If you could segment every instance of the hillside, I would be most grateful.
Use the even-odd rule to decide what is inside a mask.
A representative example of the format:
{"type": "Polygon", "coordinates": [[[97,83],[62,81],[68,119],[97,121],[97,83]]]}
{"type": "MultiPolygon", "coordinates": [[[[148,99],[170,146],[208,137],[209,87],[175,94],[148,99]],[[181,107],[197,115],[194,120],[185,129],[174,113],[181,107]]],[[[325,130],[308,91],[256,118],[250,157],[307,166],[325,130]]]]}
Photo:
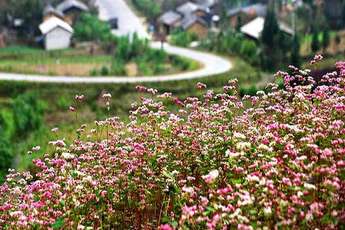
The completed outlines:
{"type": "MultiPolygon", "coordinates": [[[[337,229],[345,225],[345,182],[345,99],[345,62],[337,62],[337,71],[329,73],[320,79],[313,79],[308,70],[300,70],[290,65],[289,72],[279,72],[275,75],[285,83],[281,90],[277,84],[269,84],[265,92],[260,90],[256,96],[238,96],[236,79],[229,81],[222,93],[216,94],[204,84],[198,83],[195,88],[204,92],[203,98],[191,97],[182,100],[169,93],[159,92],[139,85],[137,89],[142,96],[141,101],[133,104],[128,124],[115,117],[95,122],[95,126],[90,127],[83,125],[78,130],[78,139],[57,139],[50,142],[55,149],[46,154],[44,158],[35,160],[35,174],[13,171],[8,175],[6,183],[0,187],[0,223],[7,229],[29,228],[78,229],[116,229],[125,226],[134,229],[253,229],[294,228],[311,229],[337,229]],[[171,102],[175,103],[178,109],[169,110],[171,102]]],[[[111,94],[105,92],[99,104],[107,107],[112,99],[111,94]]],[[[78,95],[75,100],[82,104],[85,96],[78,95]]],[[[316,66],[322,57],[318,56],[311,63],[316,66]]],[[[32,152],[39,152],[41,148],[35,147],[32,152]]]]}

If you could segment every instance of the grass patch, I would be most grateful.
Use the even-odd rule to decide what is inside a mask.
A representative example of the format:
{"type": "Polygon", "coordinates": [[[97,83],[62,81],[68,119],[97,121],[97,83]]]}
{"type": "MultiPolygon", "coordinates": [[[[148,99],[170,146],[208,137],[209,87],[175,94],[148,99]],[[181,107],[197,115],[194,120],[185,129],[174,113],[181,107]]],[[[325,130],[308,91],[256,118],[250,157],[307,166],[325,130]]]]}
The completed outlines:
{"type": "MultiPolygon", "coordinates": [[[[36,48],[21,46],[14,46],[0,49],[0,71],[4,72],[28,74],[49,75],[53,76],[55,75],[72,76],[111,75],[112,62],[114,61],[112,55],[91,55],[86,50],[80,49],[68,49],[56,51],[46,51],[36,48]]],[[[164,65],[159,68],[155,68],[155,71],[148,71],[153,68],[148,64],[136,65],[137,70],[134,75],[143,75],[145,76],[163,74],[167,73],[172,74],[188,70],[193,70],[199,68],[198,63],[190,59],[180,57],[173,55],[168,55],[164,65]],[[141,68],[142,65],[146,68],[141,68]]],[[[123,75],[127,75],[125,71],[123,75]]]]}

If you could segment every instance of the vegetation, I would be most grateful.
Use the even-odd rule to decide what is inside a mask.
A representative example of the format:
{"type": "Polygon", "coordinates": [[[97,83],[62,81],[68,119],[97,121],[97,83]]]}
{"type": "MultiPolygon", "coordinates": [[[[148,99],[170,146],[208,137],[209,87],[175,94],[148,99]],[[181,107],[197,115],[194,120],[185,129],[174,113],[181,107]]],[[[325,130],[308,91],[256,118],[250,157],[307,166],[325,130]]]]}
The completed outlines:
{"type": "Polygon", "coordinates": [[[178,46],[184,47],[188,47],[193,41],[197,41],[198,39],[197,35],[181,30],[175,30],[170,36],[170,40],[169,40],[171,44],[178,46]]]}
{"type": "Polygon", "coordinates": [[[87,76],[92,69],[99,68],[105,65],[110,66],[112,57],[109,55],[91,55],[87,50],[81,49],[71,49],[55,51],[47,51],[37,48],[18,46],[12,46],[0,49],[0,56],[1,60],[0,65],[0,71],[7,72],[52,75],[60,75],[87,76]]]}
{"type": "Polygon", "coordinates": [[[105,42],[103,43],[110,42],[114,42],[116,38],[112,35],[110,25],[106,23],[99,20],[97,16],[89,13],[85,13],[80,16],[80,17],[74,27],[74,36],[77,40],[82,41],[86,41],[105,42]]]}
{"type": "Polygon", "coordinates": [[[12,147],[12,144],[17,142],[24,138],[33,131],[38,129],[42,126],[43,122],[43,114],[45,106],[42,101],[38,99],[37,95],[33,93],[27,93],[19,95],[15,98],[11,104],[0,111],[0,156],[1,160],[0,167],[0,182],[2,182],[4,177],[7,173],[7,171],[13,164],[15,156],[15,152],[17,149],[12,147]]]}
{"type": "Polygon", "coordinates": [[[237,55],[241,57],[252,65],[259,66],[260,62],[260,59],[258,59],[258,54],[260,53],[260,49],[254,41],[247,39],[240,33],[233,30],[227,30],[217,34],[209,34],[209,37],[201,42],[201,48],[203,48],[211,51],[228,55],[237,55]]]}
{"type": "MultiPolygon", "coordinates": [[[[107,76],[108,75],[127,74],[126,69],[127,64],[133,62],[138,66],[138,70],[134,75],[154,75],[164,73],[170,74],[182,71],[198,69],[199,64],[192,60],[173,55],[169,55],[161,50],[151,49],[146,41],[134,38],[132,43],[128,37],[122,38],[114,38],[117,45],[113,49],[114,55],[106,54],[101,51],[84,49],[85,48],[75,49],[70,49],[54,51],[45,51],[40,49],[20,46],[12,46],[0,49],[0,71],[6,72],[51,75],[78,76],[101,75],[107,76]]],[[[110,46],[102,43],[105,48],[110,46]]]]}
{"type": "Polygon", "coordinates": [[[162,11],[161,10],[161,5],[155,0],[132,0],[133,3],[138,10],[144,14],[147,18],[152,19],[156,18],[162,11]]]}
{"type": "MultiPolygon", "coordinates": [[[[166,230],[183,228],[204,229],[217,229],[223,227],[246,229],[259,228],[308,228],[313,225],[322,228],[337,228],[343,225],[343,186],[345,164],[343,151],[345,105],[343,98],[344,92],[345,62],[337,63],[338,71],[317,82],[306,71],[292,68],[289,73],[281,72],[277,74],[284,82],[284,89],[279,90],[277,84],[269,84],[267,92],[259,91],[256,96],[240,98],[238,94],[237,81],[232,80],[225,85],[222,93],[217,94],[211,90],[203,92],[207,85],[198,82],[196,87],[203,96],[181,99],[169,93],[159,94],[155,89],[138,86],[139,93],[149,93],[133,106],[128,122],[122,122],[116,117],[96,122],[96,127],[82,126],[78,131],[77,139],[55,139],[51,141],[52,149],[44,158],[35,160],[35,178],[28,172],[12,172],[8,175],[6,183],[1,186],[0,217],[5,228],[97,228],[106,229],[127,226],[134,228],[158,228],[166,230]],[[177,104],[178,110],[168,109],[171,103],[177,104]]],[[[103,93],[99,103],[107,108],[111,100],[111,94],[103,93]]],[[[83,103],[84,97],[77,96],[74,103],[78,105],[83,103]]],[[[319,55],[312,63],[320,59],[319,55]]],[[[75,107],[74,114],[79,111],[75,107]]]]}

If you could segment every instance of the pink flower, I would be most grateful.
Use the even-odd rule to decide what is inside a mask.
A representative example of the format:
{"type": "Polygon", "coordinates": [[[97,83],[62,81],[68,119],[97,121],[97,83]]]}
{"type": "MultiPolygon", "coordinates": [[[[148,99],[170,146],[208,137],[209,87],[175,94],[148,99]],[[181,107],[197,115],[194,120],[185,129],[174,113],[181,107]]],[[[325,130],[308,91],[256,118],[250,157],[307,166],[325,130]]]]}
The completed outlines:
{"type": "Polygon", "coordinates": [[[165,224],[160,226],[160,230],[173,230],[173,229],[169,224],[165,224]]]}
{"type": "Polygon", "coordinates": [[[219,175],[219,171],[217,170],[213,170],[211,171],[206,175],[202,176],[202,177],[205,181],[208,185],[209,184],[215,181],[219,175]]]}
{"type": "Polygon", "coordinates": [[[173,230],[173,228],[168,224],[164,224],[160,226],[160,230],[173,230]]]}

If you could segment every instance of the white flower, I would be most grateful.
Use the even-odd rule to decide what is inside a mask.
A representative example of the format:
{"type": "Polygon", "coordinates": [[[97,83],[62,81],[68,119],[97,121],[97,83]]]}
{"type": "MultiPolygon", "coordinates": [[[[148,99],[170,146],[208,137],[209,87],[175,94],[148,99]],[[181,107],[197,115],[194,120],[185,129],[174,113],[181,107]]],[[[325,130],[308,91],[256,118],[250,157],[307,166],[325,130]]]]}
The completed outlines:
{"type": "Polygon", "coordinates": [[[243,134],[238,132],[234,132],[233,136],[237,139],[246,139],[246,136],[243,134]]]}
{"type": "Polygon", "coordinates": [[[260,180],[260,178],[259,177],[254,175],[252,176],[253,175],[249,175],[245,178],[250,182],[254,181],[259,182],[260,180]]]}
{"type": "Polygon", "coordinates": [[[40,146],[36,146],[32,148],[33,153],[34,152],[38,152],[41,148],[40,146]]]}
{"type": "Polygon", "coordinates": [[[316,186],[312,184],[306,183],[304,183],[304,187],[309,190],[315,190],[316,188],[316,186]]]}
{"type": "Polygon", "coordinates": [[[229,150],[226,150],[225,155],[227,157],[235,158],[241,155],[241,153],[237,152],[233,152],[229,150]]]}
{"type": "Polygon", "coordinates": [[[266,217],[267,216],[268,216],[272,214],[272,210],[271,207],[265,207],[263,211],[266,217]]]}
{"type": "Polygon", "coordinates": [[[65,153],[62,153],[62,157],[68,160],[68,159],[72,159],[76,157],[72,154],[67,152],[63,152],[65,153]]]}
{"type": "Polygon", "coordinates": [[[217,170],[213,170],[211,171],[206,175],[202,176],[202,177],[205,181],[207,183],[212,183],[219,175],[219,171],[217,170]]]}
{"type": "Polygon", "coordinates": [[[243,151],[251,148],[251,143],[247,142],[240,142],[236,144],[236,148],[241,151],[243,151]]]}

